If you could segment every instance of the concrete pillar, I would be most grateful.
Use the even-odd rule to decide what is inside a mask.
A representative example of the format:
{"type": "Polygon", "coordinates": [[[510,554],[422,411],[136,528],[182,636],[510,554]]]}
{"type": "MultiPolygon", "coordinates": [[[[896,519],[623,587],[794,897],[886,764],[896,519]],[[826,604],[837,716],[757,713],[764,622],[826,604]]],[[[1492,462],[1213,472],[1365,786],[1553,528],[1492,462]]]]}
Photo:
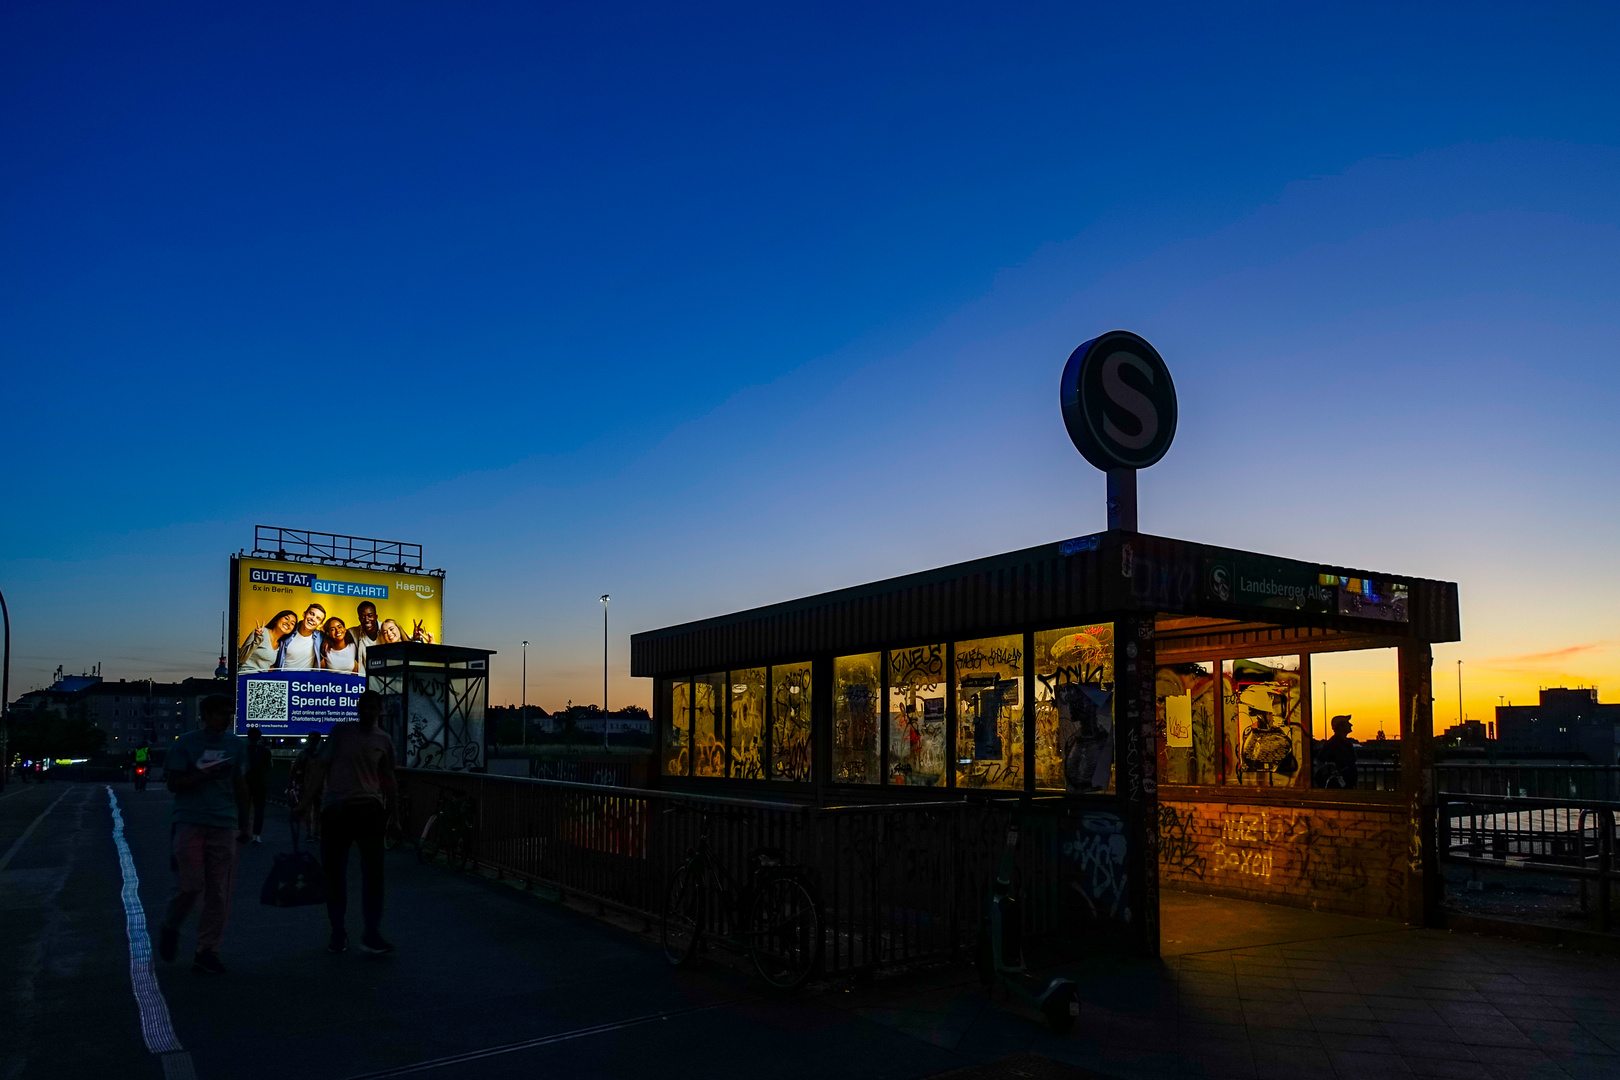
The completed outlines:
{"type": "Polygon", "coordinates": [[[1115,623],[1115,786],[1123,804],[1127,839],[1127,887],[1131,913],[1132,950],[1139,955],[1151,958],[1159,956],[1157,755],[1155,713],[1156,654],[1154,617],[1150,614],[1119,619],[1115,623]]]}

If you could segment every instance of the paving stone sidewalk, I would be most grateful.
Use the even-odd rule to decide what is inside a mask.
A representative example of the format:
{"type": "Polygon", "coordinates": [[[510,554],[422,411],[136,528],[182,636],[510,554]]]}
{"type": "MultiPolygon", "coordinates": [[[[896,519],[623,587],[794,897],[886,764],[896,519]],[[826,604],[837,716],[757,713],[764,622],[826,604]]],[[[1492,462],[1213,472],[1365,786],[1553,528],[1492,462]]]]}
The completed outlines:
{"type": "Polygon", "coordinates": [[[972,1058],[1032,1052],[1097,1073],[1120,1078],[1182,1076],[1346,1080],[1395,1076],[1494,1078],[1620,1078],[1620,961],[1495,938],[1433,930],[1392,929],[1316,940],[1165,957],[1159,966],[1123,963],[1078,968],[1084,1007],[1081,1026],[1061,1040],[1027,1024],[1025,1039],[1008,1039],[1005,1006],[989,1004],[975,986],[940,987],[905,1002],[853,1006],[866,1014],[972,1058]]]}

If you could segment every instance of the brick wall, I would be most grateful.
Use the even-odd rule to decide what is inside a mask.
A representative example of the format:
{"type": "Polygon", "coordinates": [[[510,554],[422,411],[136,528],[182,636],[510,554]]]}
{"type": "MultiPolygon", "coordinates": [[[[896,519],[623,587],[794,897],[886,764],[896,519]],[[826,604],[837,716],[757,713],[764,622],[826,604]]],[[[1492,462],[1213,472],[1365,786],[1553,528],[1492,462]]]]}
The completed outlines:
{"type": "Polygon", "coordinates": [[[1293,806],[1232,802],[1166,800],[1161,788],[1159,839],[1161,886],[1309,908],[1341,914],[1391,918],[1403,918],[1407,873],[1406,817],[1402,806],[1293,806]]]}

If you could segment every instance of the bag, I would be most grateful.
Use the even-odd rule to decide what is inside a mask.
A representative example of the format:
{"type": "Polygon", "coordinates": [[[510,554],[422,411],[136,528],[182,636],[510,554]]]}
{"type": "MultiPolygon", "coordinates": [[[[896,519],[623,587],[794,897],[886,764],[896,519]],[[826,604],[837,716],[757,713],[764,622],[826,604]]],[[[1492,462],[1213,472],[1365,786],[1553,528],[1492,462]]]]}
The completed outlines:
{"type": "Polygon", "coordinates": [[[296,827],[292,831],[293,852],[275,855],[273,866],[261,892],[261,903],[268,906],[289,907],[322,904],[327,900],[323,869],[318,860],[309,852],[300,850],[296,827]]]}

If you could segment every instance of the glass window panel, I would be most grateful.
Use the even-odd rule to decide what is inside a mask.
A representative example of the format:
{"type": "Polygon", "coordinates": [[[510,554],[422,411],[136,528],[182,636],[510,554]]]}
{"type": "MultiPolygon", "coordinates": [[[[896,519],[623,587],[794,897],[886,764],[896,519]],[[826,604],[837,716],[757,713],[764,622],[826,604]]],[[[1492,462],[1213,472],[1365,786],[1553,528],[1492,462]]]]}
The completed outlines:
{"type": "Polygon", "coordinates": [[[689,683],[684,681],[665,683],[667,696],[667,706],[664,711],[662,775],[687,776],[690,762],[689,743],[690,709],[691,696],[689,683]]]}
{"type": "Polygon", "coordinates": [[[730,673],[730,735],[731,777],[742,779],[762,779],[764,775],[764,733],[765,729],[766,673],[763,668],[737,670],[730,673]]]}
{"type": "Polygon", "coordinates": [[[1226,750],[1232,760],[1232,769],[1227,774],[1227,783],[1263,786],[1303,786],[1304,764],[1300,658],[1295,656],[1227,660],[1222,662],[1223,695],[1225,700],[1226,750]]]}
{"type": "Polygon", "coordinates": [[[724,673],[698,676],[694,681],[692,753],[692,776],[721,777],[725,775],[726,755],[725,724],[725,706],[728,682],[724,673]]]}
{"type": "Polygon", "coordinates": [[[1186,663],[1158,668],[1156,681],[1157,713],[1160,775],[1162,782],[1174,784],[1218,784],[1217,677],[1210,663],[1186,663]]]}
{"type": "Polygon", "coordinates": [[[1019,789],[1023,786],[1023,729],[1022,684],[1024,655],[1022,634],[956,643],[955,652],[956,699],[957,703],[956,785],[960,787],[1019,789]]]}
{"type": "Polygon", "coordinates": [[[771,666],[770,670],[771,692],[771,779],[802,782],[809,782],[812,777],[812,709],[811,692],[812,664],[804,663],[771,666]]]}
{"type": "Polygon", "coordinates": [[[889,652],[889,783],[925,787],[942,786],[945,775],[946,737],[946,647],[942,644],[889,652]]]}
{"type": "Polygon", "coordinates": [[[834,658],[833,736],[833,782],[838,783],[880,783],[879,713],[881,702],[881,688],[879,673],[881,653],[870,653],[834,658]]]}
{"type": "MultiPolygon", "coordinates": [[[[1356,787],[1373,790],[1395,790],[1399,759],[1397,750],[1400,733],[1398,659],[1396,648],[1311,654],[1309,664],[1311,700],[1306,727],[1313,739],[1311,759],[1314,786],[1331,788],[1356,787]],[[1342,735],[1333,731],[1332,720],[1340,716],[1350,726],[1342,735]]],[[[1464,730],[1446,724],[1449,730],[1437,733],[1437,738],[1461,742],[1464,730]]],[[[1435,728],[1445,723],[1437,717],[1435,728]]]]}
{"type": "Polygon", "coordinates": [[[1114,629],[1111,622],[1037,632],[1034,636],[1036,785],[1042,788],[1086,792],[1107,792],[1113,789],[1113,753],[1114,629]]]}

